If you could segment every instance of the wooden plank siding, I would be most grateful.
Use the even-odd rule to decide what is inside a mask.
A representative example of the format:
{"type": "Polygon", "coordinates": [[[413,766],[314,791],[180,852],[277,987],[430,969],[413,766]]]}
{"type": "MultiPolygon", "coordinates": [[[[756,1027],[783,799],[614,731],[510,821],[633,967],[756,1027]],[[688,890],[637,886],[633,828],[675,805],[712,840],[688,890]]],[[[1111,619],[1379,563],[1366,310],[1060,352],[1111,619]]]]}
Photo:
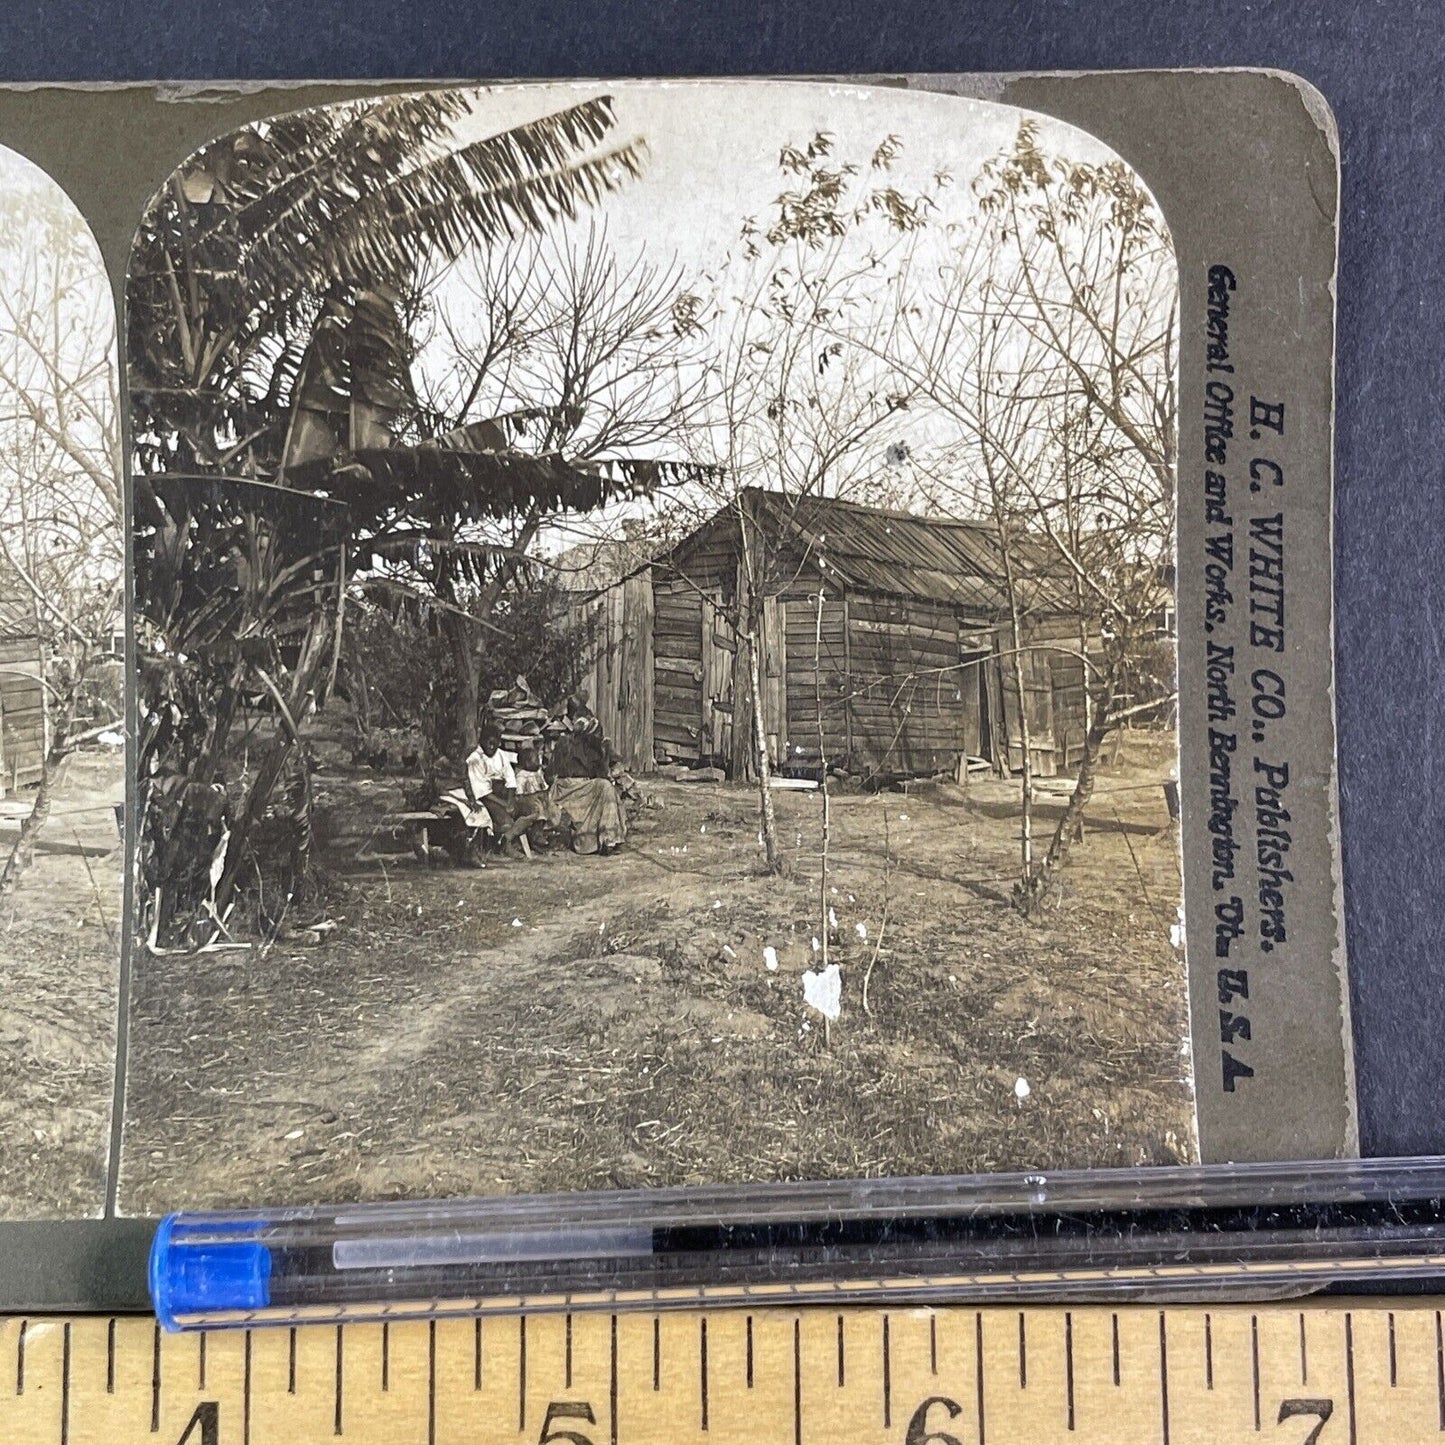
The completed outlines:
{"type": "MultiPolygon", "coordinates": [[[[1017,698],[1008,627],[965,615],[943,603],[852,592],[824,600],[820,668],[813,665],[818,646],[816,593],[764,598],[762,669],[765,725],[773,764],[816,765],[822,747],[830,763],[867,775],[922,775],[955,771],[961,756],[983,756],[1018,771],[1022,760],[1017,698]],[[818,694],[824,717],[819,743],[818,694]]],[[[727,766],[734,755],[734,727],[753,728],[747,689],[742,689],[743,717],[735,718],[735,701],[746,659],[730,623],[720,587],[701,592],[692,580],[644,575],[614,587],[589,604],[597,618],[596,651],[588,682],[603,728],[634,771],[651,771],[655,758],[727,766]]],[[[1072,619],[1049,619],[1028,625],[1023,659],[1034,772],[1042,778],[1076,766],[1083,747],[1085,672],[1072,619]]]]}
{"type": "Polygon", "coordinates": [[[816,764],[821,748],[831,764],[844,761],[850,751],[850,669],[847,644],[846,602],[840,598],[824,598],[820,641],[818,630],[818,606],[815,593],[812,598],[786,598],[781,601],[783,641],[787,666],[784,693],[787,717],[786,742],[789,761],[816,764]],[[819,701],[822,709],[822,739],[819,735],[819,701]]]}
{"type": "MultiPolygon", "coordinates": [[[[1079,656],[1078,622],[1069,618],[1028,619],[1024,624],[1022,659],[1033,771],[1039,776],[1053,776],[1075,764],[1082,757],[1085,723],[1084,689],[1085,667],[1079,656]]],[[[1008,766],[1015,772],[1022,767],[1022,746],[1018,715],[1018,691],[1011,654],[1011,630],[1006,626],[999,629],[1001,689],[1008,743],[1008,766]]]]}
{"type": "Polygon", "coordinates": [[[701,665],[702,728],[699,739],[698,757],[710,759],[729,756],[731,752],[733,720],[733,673],[736,643],[725,616],[720,612],[720,597],[715,590],[702,596],[701,665]]]}
{"type": "Polygon", "coordinates": [[[660,579],[654,583],[654,750],[673,759],[693,761],[703,757],[703,596],[688,581],[660,579]]]}
{"type": "MultiPolygon", "coordinates": [[[[1017,700],[1007,627],[966,615],[944,603],[854,592],[825,599],[819,648],[817,593],[765,598],[763,659],[764,714],[773,764],[816,765],[821,749],[831,763],[862,774],[921,775],[955,771],[961,756],[999,758],[998,747],[1007,738],[1007,766],[1016,771],[1022,765],[1017,700]],[[822,696],[823,730],[819,739],[818,698],[822,696]]],[[[735,696],[744,659],[725,613],[720,588],[701,593],[691,578],[655,581],[654,659],[656,704],[653,743],[659,753],[678,760],[725,763],[732,755],[735,696]]],[[[1077,762],[1082,750],[1084,668],[1078,658],[1047,648],[1050,638],[1076,651],[1077,630],[1069,618],[1031,625],[1023,654],[1034,772],[1047,777],[1077,762]]],[[[743,727],[752,727],[745,688],[743,727]]]]}
{"type": "Polygon", "coordinates": [[[823,497],[798,505],[752,490],[736,505],[721,509],[653,565],[653,708],[651,750],[658,759],[719,763],[737,780],[750,775],[753,765],[751,684],[747,652],[728,620],[747,608],[750,583],[762,593],[759,666],[766,744],[775,764],[816,765],[820,755],[856,774],[890,777],[954,772],[963,756],[985,757],[1001,769],[1022,767],[1020,706],[1028,713],[1033,770],[1042,777],[1077,764],[1082,752],[1087,693],[1085,667],[1077,656],[1078,624],[1066,596],[1041,572],[1023,642],[1024,697],[1018,696],[1008,622],[1000,617],[1003,582],[989,528],[975,522],[911,517],[823,497]],[[819,638],[818,588],[825,589],[819,638]]]}
{"type": "Polygon", "coordinates": [[[47,741],[47,717],[39,642],[35,637],[0,638],[0,766],[3,770],[0,787],[12,789],[35,781],[40,777],[47,741]]]}
{"type": "Polygon", "coordinates": [[[848,601],[848,636],[851,658],[852,767],[861,771],[888,774],[928,774],[955,770],[961,754],[977,754],[981,745],[979,680],[976,667],[965,667],[960,620],[956,610],[938,602],[850,594],[848,601]]]}
{"type": "Polygon", "coordinates": [[[590,622],[592,633],[590,659],[582,684],[588,690],[592,707],[614,749],[632,772],[650,772],[654,765],[654,642],[653,589],[650,574],[645,570],[595,595],[574,600],[568,607],[574,620],[590,622]]]}

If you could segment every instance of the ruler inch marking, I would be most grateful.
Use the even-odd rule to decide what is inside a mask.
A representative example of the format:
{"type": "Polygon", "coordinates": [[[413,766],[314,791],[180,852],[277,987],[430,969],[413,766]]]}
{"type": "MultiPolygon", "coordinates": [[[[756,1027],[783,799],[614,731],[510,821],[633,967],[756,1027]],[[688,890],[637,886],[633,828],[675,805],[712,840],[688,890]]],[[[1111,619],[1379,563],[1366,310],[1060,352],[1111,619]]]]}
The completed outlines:
{"type": "Polygon", "coordinates": [[[343,1324],[336,1324],[335,1353],[333,1434],[339,1436],[343,1434],[343,1381],[344,1361],[343,1324]]]}
{"type": "Polygon", "coordinates": [[[1261,1426],[1260,1362],[1259,1358],[1258,1317],[1253,1313],[1250,1318],[1253,1408],[1253,1428],[1256,1433],[1260,1432],[1261,1426]]]}
{"type": "Polygon", "coordinates": [[[252,1398],[252,1332],[248,1329],[244,1333],[243,1356],[243,1445],[249,1445],[251,1430],[252,1398]]]}
{"type": "Polygon", "coordinates": [[[152,1391],[152,1400],[150,1432],[159,1433],[161,1384],[161,1333],[159,1323],[153,1326],[152,1391]]]}
{"type": "Polygon", "coordinates": [[[609,1445],[618,1445],[619,1387],[618,1344],[618,1317],[614,1312],[610,1317],[609,1367],[609,1411],[610,1415],[609,1436],[609,1445]]]}
{"type": "Polygon", "coordinates": [[[885,1313],[882,1319],[882,1397],[884,1430],[891,1429],[891,1371],[890,1326],[889,1316],[885,1313]]]}
{"type": "Polygon", "coordinates": [[[1436,1350],[1436,1370],[1439,1430],[1445,1433],[1445,1338],[1442,1338],[1442,1320],[1440,1311],[1436,1310],[1434,1314],[1436,1350]]]}
{"type": "Polygon", "coordinates": [[[62,1368],[59,1437],[60,1445],[69,1445],[71,1353],[71,1322],[67,1320],[64,1324],[62,1335],[62,1368]]]}
{"type": "Polygon", "coordinates": [[[975,1311],[975,1386],[977,1422],[979,1445],[986,1445],[985,1414],[984,1355],[983,1321],[981,1311],[975,1311]]]}
{"type": "Polygon", "coordinates": [[[390,1369],[390,1323],[330,1319],[288,1328],[286,1345],[246,1326],[171,1340],[149,1320],[111,1316],[14,1318],[8,1322],[17,1388],[0,1387],[0,1442],[32,1445],[175,1445],[184,1424],[188,1445],[221,1422],[220,1445],[287,1445],[322,1435],[408,1439],[414,1445],[448,1445],[484,1378],[488,1412],[500,1402],[505,1435],[508,1391],[517,1388],[521,1438],[535,1442],[550,1390],[561,1396],[570,1333],[569,1399],[591,1398],[596,1425],[579,1427],[597,1445],[672,1437],[692,1409],[696,1431],[724,1445],[788,1438],[787,1323],[792,1323],[792,1445],[866,1436],[903,1445],[903,1434],[988,1445],[988,1389],[1002,1393],[992,1434],[1017,1439],[1113,1440],[1121,1406],[1144,1422],[1154,1407],[1161,1445],[1213,1438],[1259,1420],[1259,1433],[1296,1445],[1314,1419],[1274,1426],[1281,1395],[1320,1396],[1286,1401],[1291,1415],[1319,1414],[1332,1394],[1338,1419],[1325,1426],[1320,1445],[1420,1439],[1428,1429],[1431,1349],[1440,1439],[1445,1439],[1445,1300],[1381,1300],[1288,1301],[1177,1306],[1072,1303],[908,1309],[833,1305],[832,1309],[764,1308],[758,1313],[687,1310],[670,1342],[681,1347],[676,1367],[662,1380],[660,1309],[642,1301],[636,1313],[602,1312],[568,1300],[542,1321],[519,1314],[516,1358],[504,1342],[481,1376],[481,1318],[469,1300],[455,1327],[427,1315],[424,1377],[419,1317],[402,1332],[396,1371],[390,1369]],[[1022,1312],[1026,1394],[1013,1382],[1022,1312]],[[695,1376],[686,1359],[689,1320],[697,1319],[695,1376]],[[653,1320],[653,1389],[648,1390],[647,1319],[653,1320]],[[802,1325],[806,1320],[812,1385],[804,1379],[802,1325]],[[327,1402],[326,1363],[335,1351],[334,1399],[327,1402]],[[1141,1356],[1123,1379],[1124,1343],[1141,1356]],[[1148,1361],[1157,1319],[1158,1375],[1148,1361]],[[1202,1321],[1204,1369],[1193,1355],[1202,1321]],[[964,1333],[973,1312],[972,1350],[964,1333]]]}
{"type": "Polygon", "coordinates": [[[428,1320],[428,1396],[427,1437],[428,1445],[435,1445],[436,1437],[436,1319],[428,1320]]]}
{"type": "Polygon", "coordinates": [[[1168,1359],[1166,1314],[1162,1309],[1158,1315],[1159,1337],[1161,1423],[1162,1445],[1170,1445],[1170,1411],[1168,1381],[1168,1359]]]}
{"type": "Polygon", "coordinates": [[[1345,1314],[1345,1355],[1348,1419],[1348,1436],[1350,1445],[1357,1445],[1356,1392],[1352,1316],[1348,1310],[1345,1314]]]}
{"type": "Polygon", "coordinates": [[[1072,1312],[1065,1311],[1065,1358],[1067,1429],[1071,1432],[1075,1430],[1074,1365],[1073,1342],[1072,1312]]]}
{"type": "Polygon", "coordinates": [[[802,1445],[802,1420],[801,1397],[802,1388],[801,1367],[800,1320],[796,1315],[793,1321],[793,1405],[794,1427],[794,1445],[802,1445]]]}
{"type": "Polygon", "coordinates": [[[704,1315],[698,1322],[698,1374],[702,1392],[702,1429],[708,1429],[708,1316],[704,1315]]]}

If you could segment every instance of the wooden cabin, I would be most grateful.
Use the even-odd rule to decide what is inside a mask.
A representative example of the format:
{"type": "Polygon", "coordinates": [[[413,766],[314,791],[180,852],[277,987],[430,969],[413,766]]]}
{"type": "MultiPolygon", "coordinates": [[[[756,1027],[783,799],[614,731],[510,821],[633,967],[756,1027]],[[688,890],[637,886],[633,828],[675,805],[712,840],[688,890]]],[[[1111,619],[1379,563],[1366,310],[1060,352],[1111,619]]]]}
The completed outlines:
{"type": "MultiPolygon", "coordinates": [[[[760,634],[759,673],[768,749],[775,767],[814,771],[821,764],[870,778],[956,773],[967,759],[981,759],[1002,772],[1022,766],[1022,732],[1002,555],[991,523],[918,517],[825,498],[797,499],[750,489],[649,565],[574,604],[597,619],[590,690],[605,731],[636,770],[664,761],[717,764],[736,777],[749,771],[752,681],[747,648],[738,646],[738,625],[751,617],[760,634]]],[[[1025,537],[1011,549],[1024,616],[1023,687],[1034,770],[1042,777],[1068,770],[1082,754],[1085,712],[1083,626],[1049,546],[1025,537]]]]}
{"type": "Polygon", "coordinates": [[[585,622],[591,637],[587,669],[580,684],[615,751],[634,773],[652,772],[655,762],[654,708],[655,684],[654,590],[649,566],[596,592],[574,593],[570,608],[574,620],[585,622]]]}
{"type": "Polygon", "coordinates": [[[39,780],[47,745],[48,712],[43,682],[45,659],[34,600],[22,582],[6,569],[0,567],[0,796],[39,780]]]}

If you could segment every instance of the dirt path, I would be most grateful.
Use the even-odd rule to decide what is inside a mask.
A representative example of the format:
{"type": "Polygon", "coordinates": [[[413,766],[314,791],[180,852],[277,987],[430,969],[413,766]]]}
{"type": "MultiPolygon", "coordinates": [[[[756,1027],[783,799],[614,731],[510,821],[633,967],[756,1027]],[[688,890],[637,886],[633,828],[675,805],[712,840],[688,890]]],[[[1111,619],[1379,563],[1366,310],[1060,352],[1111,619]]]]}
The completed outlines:
{"type": "Polygon", "coordinates": [[[339,925],[329,946],[143,962],[137,990],[123,1198],[129,1212],[211,1205],[1075,1165],[1166,1163],[1193,1156],[1182,965],[1167,941],[1180,883],[1160,789],[1121,774],[1045,917],[1026,922],[1004,903],[1015,847],[1011,820],[989,817],[989,799],[944,788],[919,797],[850,795],[834,799],[829,904],[837,923],[829,945],[843,972],[843,1012],[827,1043],[801,992],[820,929],[817,796],[778,795],[791,876],[760,877],[754,801],[745,788],[652,783],[649,806],[622,853],[606,859],[557,854],[470,871],[354,865],[338,848],[330,908],[339,925]],[[887,921],[863,1012],[862,984],[887,904],[887,921]]]}
{"type": "MultiPolygon", "coordinates": [[[[99,1214],[103,1206],[114,1059],[122,863],[113,805],[124,797],[123,762],[115,755],[84,754],[71,759],[34,861],[0,917],[0,1188],[0,1218],[79,1217],[99,1214]]],[[[7,817],[0,825],[0,849],[7,855],[18,829],[18,817],[7,817]]],[[[10,815],[30,802],[24,791],[4,810],[10,815]]]]}

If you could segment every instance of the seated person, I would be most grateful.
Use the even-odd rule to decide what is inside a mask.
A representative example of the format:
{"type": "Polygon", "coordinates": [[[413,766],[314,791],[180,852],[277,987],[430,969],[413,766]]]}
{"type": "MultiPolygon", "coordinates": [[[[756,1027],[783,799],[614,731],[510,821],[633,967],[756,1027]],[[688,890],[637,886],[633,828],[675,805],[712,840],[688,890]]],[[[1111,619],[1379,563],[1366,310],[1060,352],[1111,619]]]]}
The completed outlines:
{"type": "Polygon", "coordinates": [[[596,718],[589,713],[575,717],[571,731],[558,741],[552,754],[552,800],[560,815],[570,824],[572,850],[584,854],[613,852],[625,839],[627,826],[619,792],[611,779],[615,758],[596,718]]]}
{"type": "Polygon", "coordinates": [[[600,723],[596,717],[588,713],[575,716],[572,720],[570,730],[559,739],[553,750],[551,771],[554,778],[608,778],[610,771],[611,751],[603,734],[600,723]]]}
{"type": "Polygon", "coordinates": [[[536,747],[522,747],[518,752],[515,768],[516,790],[519,797],[524,797],[544,792],[548,786],[543,774],[536,747]]]}
{"type": "Polygon", "coordinates": [[[481,729],[478,746],[466,759],[464,787],[468,800],[474,808],[480,803],[491,817],[494,836],[504,845],[525,830],[526,822],[519,828],[515,799],[517,791],[517,779],[511,760],[503,750],[500,730],[493,724],[487,724],[481,729]]]}

